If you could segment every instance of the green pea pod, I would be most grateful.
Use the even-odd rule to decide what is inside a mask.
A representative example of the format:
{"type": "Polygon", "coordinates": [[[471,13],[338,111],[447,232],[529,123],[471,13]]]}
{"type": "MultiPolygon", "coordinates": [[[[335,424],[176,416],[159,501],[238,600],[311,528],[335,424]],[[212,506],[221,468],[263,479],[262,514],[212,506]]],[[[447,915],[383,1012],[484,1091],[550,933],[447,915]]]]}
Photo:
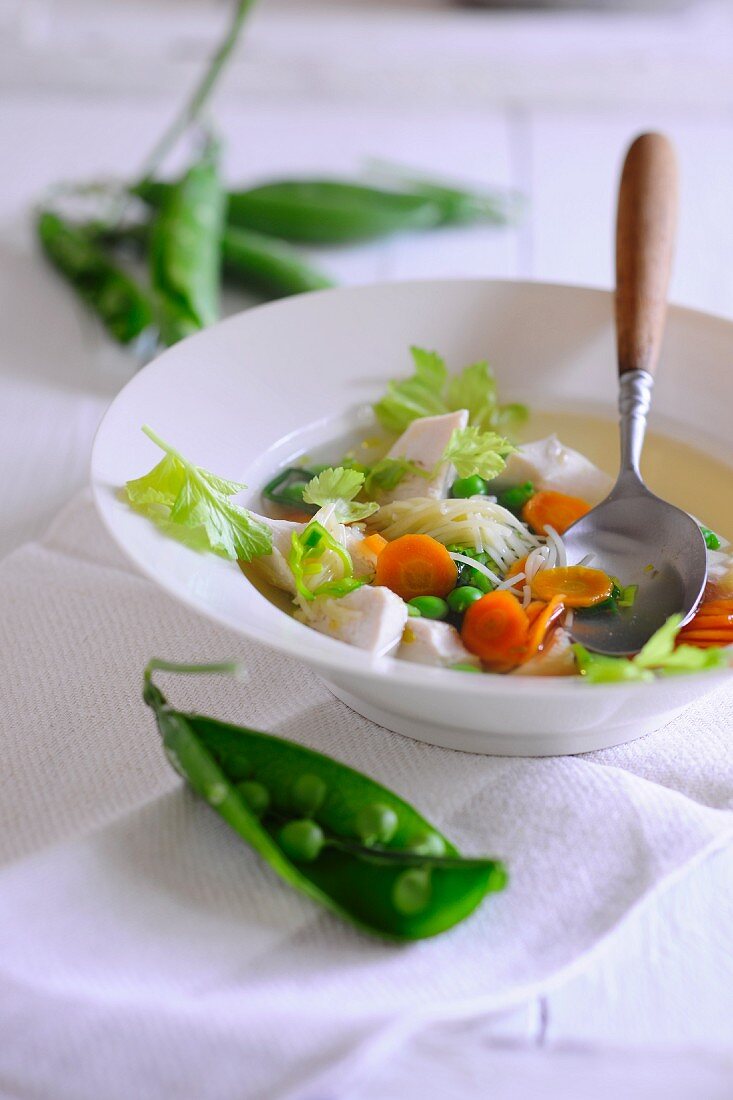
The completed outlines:
{"type": "MultiPolygon", "coordinates": [[[[227,218],[229,225],[294,242],[322,245],[330,245],[379,238],[403,231],[433,228],[443,220],[442,212],[433,200],[425,196],[387,190],[359,184],[329,180],[287,180],[229,193],[227,218]]],[[[155,208],[164,203],[169,184],[158,182],[143,182],[132,190],[155,208]]]]}
{"type": "Polygon", "coordinates": [[[162,342],[169,345],[215,322],[219,313],[219,277],[221,261],[221,243],[226,199],[220,182],[215,151],[209,148],[198,162],[194,163],[180,180],[168,189],[153,221],[150,234],[149,255],[151,277],[162,342]]]}
{"type": "Polygon", "coordinates": [[[331,287],[334,283],[328,277],[302,260],[298,253],[282,242],[253,231],[229,226],[224,232],[222,240],[222,251],[225,273],[231,280],[271,297],[277,298],[331,287]]]}
{"type": "Polygon", "coordinates": [[[97,315],[114,339],[123,344],[130,343],[153,324],[153,307],[145,293],[125,271],[114,263],[83,229],[73,225],[51,211],[41,211],[37,223],[37,233],[44,252],[56,269],[64,276],[90,309],[97,315]]]}
{"type": "Polygon", "coordinates": [[[154,711],[168,759],[189,784],[256,851],[284,881],[363,930],[388,939],[403,941],[433,936],[448,929],[472,913],[488,893],[501,890],[508,880],[503,865],[495,859],[465,858],[409,804],[380,784],[334,759],[287,740],[206,717],[172,710],[151,677],[155,668],[181,672],[231,671],[231,666],[179,666],[155,660],[146,668],[143,697],[154,711]],[[310,795],[312,819],[304,819],[304,791],[310,795]],[[383,843],[377,843],[381,828],[383,843]]]}

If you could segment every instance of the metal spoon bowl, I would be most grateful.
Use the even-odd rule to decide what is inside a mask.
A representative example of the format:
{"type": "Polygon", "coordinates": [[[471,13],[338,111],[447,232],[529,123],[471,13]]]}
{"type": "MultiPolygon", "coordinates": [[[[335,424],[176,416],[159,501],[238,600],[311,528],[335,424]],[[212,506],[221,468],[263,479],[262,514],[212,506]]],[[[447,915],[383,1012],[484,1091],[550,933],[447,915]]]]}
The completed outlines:
{"type": "Polygon", "coordinates": [[[706,545],[698,524],[685,512],[655,496],[644,484],[639,467],[653,382],[663,335],[676,215],[677,178],[674,150],[666,138],[658,134],[646,134],[636,139],[626,155],[619,193],[616,241],[616,324],[618,345],[621,470],[610,496],[563,533],[569,563],[591,556],[590,564],[618,578],[622,584],[639,586],[633,605],[614,614],[576,613],[572,628],[573,638],[590,649],[610,656],[636,653],[671,614],[681,613],[683,622],[691,617],[702,596],[707,578],[706,545]]]}

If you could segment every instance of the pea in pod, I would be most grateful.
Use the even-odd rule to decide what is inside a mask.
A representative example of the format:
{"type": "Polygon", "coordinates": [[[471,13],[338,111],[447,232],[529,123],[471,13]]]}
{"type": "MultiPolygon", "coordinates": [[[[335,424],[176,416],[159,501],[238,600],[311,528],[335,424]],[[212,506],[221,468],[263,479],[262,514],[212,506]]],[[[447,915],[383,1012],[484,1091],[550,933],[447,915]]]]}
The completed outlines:
{"type": "Polygon", "coordinates": [[[128,344],[153,324],[153,308],[148,296],[128,274],[106,255],[104,251],[83,228],[74,225],[53,212],[46,210],[40,213],[37,223],[38,237],[44,252],[53,265],[68,281],[89,308],[97,315],[113,338],[122,344],[128,344]]]}
{"type": "Polygon", "coordinates": [[[169,188],[152,224],[150,239],[150,270],[162,343],[169,345],[217,321],[219,312],[219,276],[221,260],[221,240],[224,222],[225,195],[220,182],[215,149],[210,146],[198,162],[193,164],[181,179],[169,188]]]}
{"type": "Polygon", "coordinates": [[[502,890],[508,880],[502,862],[487,858],[466,858],[411,805],[367,776],[327,756],[283,738],[172,709],[151,677],[156,669],[181,672],[230,671],[232,666],[182,666],[152,660],[145,672],[143,698],[153,710],[167,757],[192,788],[262,857],[282,880],[364,931],[392,940],[407,941],[433,936],[450,928],[473,912],[488,893],[502,890]],[[259,790],[254,811],[251,804],[253,783],[268,791],[267,801],[259,790]]]}

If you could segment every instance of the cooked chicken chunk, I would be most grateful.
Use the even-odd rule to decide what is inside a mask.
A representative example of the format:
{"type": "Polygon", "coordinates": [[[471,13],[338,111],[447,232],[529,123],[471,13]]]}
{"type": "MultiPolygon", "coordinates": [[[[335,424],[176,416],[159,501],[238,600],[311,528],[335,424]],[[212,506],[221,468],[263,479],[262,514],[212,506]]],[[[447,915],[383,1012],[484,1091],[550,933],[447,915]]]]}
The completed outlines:
{"type": "Polygon", "coordinates": [[[344,597],[337,599],[317,599],[295,615],[313,629],[378,656],[392,653],[400,643],[407,618],[407,608],[403,600],[387,588],[364,585],[344,597]]]}
{"type": "Polygon", "coordinates": [[[455,627],[448,623],[420,618],[412,618],[407,621],[396,658],[434,666],[445,667],[460,663],[466,663],[479,667],[480,661],[465,648],[455,627]]]}
{"type": "Polygon", "coordinates": [[[430,477],[423,477],[418,474],[408,474],[394,489],[379,495],[380,504],[417,497],[444,498],[447,494],[453,471],[452,464],[440,461],[454,430],[466,427],[468,420],[468,413],[465,409],[443,415],[419,418],[411,423],[388,452],[387,458],[398,459],[406,458],[430,473],[430,477]]]}
{"type": "Polygon", "coordinates": [[[548,646],[538,654],[524,664],[513,670],[513,675],[542,676],[552,676],[573,675],[577,672],[574,654],[572,650],[572,639],[569,633],[563,628],[559,628],[555,632],[548,646]]]}
{"type": "MultiPolygon", "coordinates": [[[[273,540],[273,549],[271,554],[253,559],[251,566],[263,579],[280,589],[294,594],[296,590],[293,576],[287,561],[290,551],[293,532],[301,533],[306,527],[306,523],[283,520],[277,520],[257,515],[257,519],[271,529],[273,540]]],[[[332,532],[345,546],[351,557],[354,569],[354,576],[360,579],[371,580],[374,575],[376,566],[376,555],[360,548],[365,536],[360,529],[338,524],[332,532]]]]}
{"type": "Polygon", "coordinates": [[[286,520],[277,520],[257,515],[256,519],[268,527],[272,532],[273,548],[271,554],[254,558],[249,566],[265,580],[280,589],[294,594],[296,590],[293,576],[287,561],[291,548],[293,532],[301,533],[305,524],[286,520]]]}
{"type": "Polygon", "coordinates": [[[522,445],[507,460],[507,465],[500,475],[490,483],[490,492],[529,481],[539,490],[552,490],[579,497],[594,506],[606,497],[612,488],[613,482],[610,477],[578,452],[562,444],[554,434],[546,438],[522,445]]]}

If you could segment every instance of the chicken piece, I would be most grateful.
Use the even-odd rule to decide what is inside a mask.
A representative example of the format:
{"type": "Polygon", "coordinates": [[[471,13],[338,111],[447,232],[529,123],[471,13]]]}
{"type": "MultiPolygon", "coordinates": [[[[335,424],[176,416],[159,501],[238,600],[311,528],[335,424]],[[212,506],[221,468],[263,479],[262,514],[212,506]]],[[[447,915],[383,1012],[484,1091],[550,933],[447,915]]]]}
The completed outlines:
{"type": "Polygon", "coordinates": [[[569,633],[563,628],[558,628],[554,633],[549,644],[538,654],[525,663],[513,670],[512,675],[532,676],[563,676],[576,674],[577,670],[574,654],[572,648],[572,639],[569,633]]]}
{"type": "MultiPolygon", "coordinates": [[[[291,548],[292,533],[302,533],[307,525],[301,522],[273,519],[255,514],[256,519],[267,526],[272,533],[273,543],[272,553],[252,560],[251,567],[267,582],[284,591],[295,594],[296,588],[293,576],[287,561],[291,548]]],[[[338,524],[332,527],[331,533],[344,545],[352,559],[355,577],[369,581],[373,578],[376,568],[376,555],[359,547],[366,537],[360,529],[338,524]]]]}
{"type": "Polygon", "coordinates": [[[408,473],[393,490],[378,495],[380,504],[417,497],[445,498],[454,472],[451,463],[441,461],[443,453],[448,445],[454,430],[465,428],[468,422],[468,410],[459,410],[445,415],[418,418],[411,423],[388,452],[387,458],[409,460],[431,474],[429,478],[408,473]]]}
{"type": "Polygon", "coordinates": [[[254,517],[269,528],[272,534],[273,547],[271,554],[253,558],[249,566],[263,579],[279,589],[294,594],[296,590],[294,578],[287,561],[292,546],[292,534],[302,532],[306,524],[287,520],[277,520],[262,516],[253,513],[254,517]]]}
{"type": "Polygon", "coordinates": [[[352,560],[355,577],[369,581],[373,579],[376,569],[377,554],[372,551],[363,548],[363,543],[366,536],[360,529],[346,525],[342,528],[344,537],[342,541],[352,560]]]}
{"type": "Polygon", "coordinates": [[[594,506],[607,496],[613,485],[613,480],[580,453],[562,444],[554,434],[547,438],[524,444],[508,457],[506,467],[499,476],[490,482],[490,492],[498,491],[530,480],[538,490],[551,490],[579,497],[594,506]]]}
{"type": "Polygon", "coordinates": [[[366,651],[375,656],[382,656],[393,652],[400,643],[408,614],[406,605],[400,597],[385,587],[365,585],[338,599],[317,599],[296,613],[296,617],[313,629],[366,651]]]}
{"type": "Polygon", "coordinates": [[[465,648],[455,627],[444,622],[419,618],[410,618],[405,627],[400,646],[396,654],[397,658],[423,664],[441,667],[447,667],[460,663],[480,667],[480,660],[465,648]]]}

